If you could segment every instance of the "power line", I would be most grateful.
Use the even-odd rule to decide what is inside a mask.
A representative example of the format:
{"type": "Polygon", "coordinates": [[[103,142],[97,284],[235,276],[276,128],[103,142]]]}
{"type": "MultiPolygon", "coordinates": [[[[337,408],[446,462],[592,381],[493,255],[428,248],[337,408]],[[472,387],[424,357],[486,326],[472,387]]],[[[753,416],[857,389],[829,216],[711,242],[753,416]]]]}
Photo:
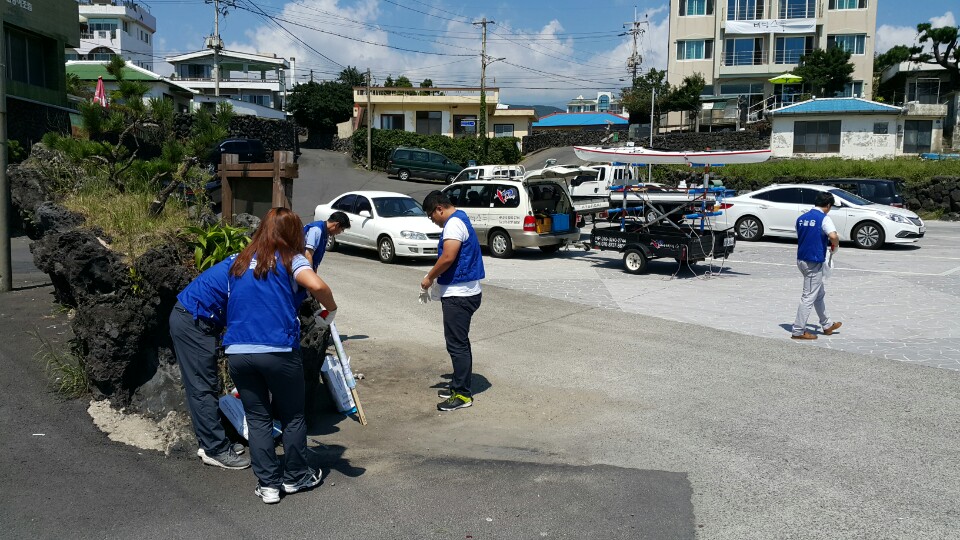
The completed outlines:
{"type": "MultiPolygon", "coordinates": [[[[258,11],[265,18],[272,22],[290,36],[316,54],[330,62],[342,68],[346,69],[346,66],[337,62],[324,54],[305,42],[282,25],[273,17],[267,14],[255,4],[249,1],[245,2],[250,5],[258,11]]],[[[250,9],[237,6],[240,9],[244,9],[247,11],[254,12],[250,9]]]]}

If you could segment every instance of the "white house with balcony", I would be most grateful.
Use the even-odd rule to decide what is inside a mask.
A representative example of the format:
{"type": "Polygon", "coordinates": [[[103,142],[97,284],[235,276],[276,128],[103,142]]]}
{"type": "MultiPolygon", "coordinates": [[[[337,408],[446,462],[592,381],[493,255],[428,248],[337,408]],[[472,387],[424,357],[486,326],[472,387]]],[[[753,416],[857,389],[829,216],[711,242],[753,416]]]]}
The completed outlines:
{"type": "Polygon", "coordinates": [[[581,94],[567,104],[567,113],[596,112],[609,112],[615,114],[623,114],[621,100],[612,92],[598,91],[596,98],[585,98],[581,94]]]}
{"type": "Polygon", "coordinates": [[[699,73],[705,78],[706,84],[703,93],[705,97],[736,99],[744,95],[748,107],[775,108],[790,104],[807,91],[803,84],[772,84],[769,80],[797,68],[801,56],[817,48],[840,47],[851,52],[851,62],[854,66],[853,81],[836,97],[861,97],[869,99],[872,95],[872,76],[877,9],[877,0],[670,0],[668,82],[677,85],[684,77],[699,73]]]}
{"type": "Polygon", "coordinates": [[[80,46],[65,49],[65,60],[70,61],[108,61],[114,56],[119,56],[136,66],[151,71],[154,65],[153,44],[153,36],[156,30],[156,20],[146,5],[128,0],[78,0],[80,33],[80,46]]]}
{"type": "Polygon", "coordinates": [[[292,71],[290,62],[286,59],[275,55],[259,54],[221,50],[218,55],[219,77],[214,78],[214,51],[210,49],[165,58],[174,68],[172,79],[199,91],[198,102],[211,103],[217,101],[217,92],[219,87],[219,97],[253,105],[249,110],[271,109],[278,112],[284,110],[288,89],[287,82],[292,71]]]}

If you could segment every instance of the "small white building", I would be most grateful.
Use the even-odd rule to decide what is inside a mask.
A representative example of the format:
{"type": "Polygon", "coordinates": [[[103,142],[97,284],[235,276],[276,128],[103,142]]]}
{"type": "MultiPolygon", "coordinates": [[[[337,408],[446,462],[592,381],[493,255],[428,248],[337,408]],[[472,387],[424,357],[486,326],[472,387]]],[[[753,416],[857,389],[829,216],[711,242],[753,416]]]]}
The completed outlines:
{"type": "Polygon", "coordinates": [[[840,157],[855,159],[875,159],[942,151],[943,114],[938,110],[930,110],[917,104],[907,104],[904,108],[859,98],[821,98],[801,102],[768,112],[772,125],[771,148],[773,157],[799,157],[803,158],[840,157]]]}
{"type": "MultiPolygon", "coordinates": [[[[141,82],[146,85],[147,91],[144,95],[145,102],[151,98],[161,98],[172,102],[176,112],[189,112],[194,109],[193,101],[196,94],[195,90],[128,62],[123,71],[124,80],[141,82]]],[[[98,61],[67,61],[65,67],[66,73],[74,75],[89,85],[92,91],[99,77],[103,77],[105,89],[108,95],[119,87],[116,80],[106,69],[108,62],[98,61]]]]}
{"type": "Polygon", "coordinates": [[[66,61],[76,60],[107,61],[114,56],[119,56],[136,66],[152,71],[154,65],[153,46],[153,36],[156,30],[156,20],[146,5],[129,0],[78,0],[80,33],[80,46],[64,50],[66,61]]]}
{"type": "Polygon", "coordinates": [[[903,62],[889,67],[880,75],[881,88],[893,88],[893,103],[916,107],[921,106],[929,110],[935,110],[945,116],[943,132],[944,136],[944,146],[954,149],[960,149],[960,90],[951,90],[949,71],[937,64],[910,62],[903,62]]]}
{"type": "Polygon", "coordinates": [[[218,85],[220,97],[245,102],[280,111],[284,110],[288,87],[287,83],[292,73],[291,64],[286,59],[272,55],[257,54],[222,50],[219,54],[219,83],[214,79],[214,51],[211,49],[165,58],[174,68],[173,79],[199,91],[203,96],[215,96],[218,85]]]}

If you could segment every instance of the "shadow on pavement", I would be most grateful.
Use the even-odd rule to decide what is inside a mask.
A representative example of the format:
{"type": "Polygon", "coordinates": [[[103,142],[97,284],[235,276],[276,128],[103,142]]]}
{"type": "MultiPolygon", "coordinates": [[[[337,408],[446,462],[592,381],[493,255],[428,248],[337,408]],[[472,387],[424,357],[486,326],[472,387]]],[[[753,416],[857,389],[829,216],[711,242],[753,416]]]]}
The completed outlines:
{"type": "MultiPolygon", "coordinates": [[[[488,379],[482,375],[474,373],[471,380],[472,392],[475,395],[483,392],[492,387],[488,379]]],[[[445,381],[434,384],[429,388],[435,388],[437,389],[449,387],[449,381],[452,380],[452,374],[444,374],[440,376],[445,381]]]]}

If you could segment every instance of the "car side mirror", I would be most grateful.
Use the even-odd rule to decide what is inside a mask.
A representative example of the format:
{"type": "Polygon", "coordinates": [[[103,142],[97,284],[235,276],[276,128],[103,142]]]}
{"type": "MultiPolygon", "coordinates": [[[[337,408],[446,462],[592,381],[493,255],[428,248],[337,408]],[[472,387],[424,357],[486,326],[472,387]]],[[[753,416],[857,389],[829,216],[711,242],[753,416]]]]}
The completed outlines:
{"type": "Polygon", "coordinates": [[[361,210],[358,215],[365,218],[372,218],[372,215],[370,211],[366,210],[361,210]]]}

